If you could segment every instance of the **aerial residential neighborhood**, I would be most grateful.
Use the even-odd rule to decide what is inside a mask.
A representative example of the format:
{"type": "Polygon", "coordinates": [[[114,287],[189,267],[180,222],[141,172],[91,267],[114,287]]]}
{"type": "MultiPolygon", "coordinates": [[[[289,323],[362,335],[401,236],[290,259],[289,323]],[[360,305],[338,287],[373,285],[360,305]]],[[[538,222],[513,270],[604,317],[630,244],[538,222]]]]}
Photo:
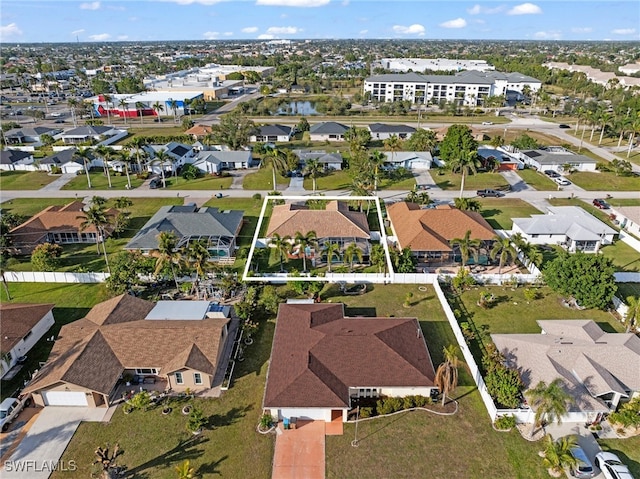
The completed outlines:
{"type": "Polygon", "coordinates": [[[5,4],[0,12],[0,260],[2,279],[0,290],[0,477],[21,479],[122,478],[528,478],[562,477],[640,479],[640,123],[638,18],[622,5],[566,2],[485,4],[439,3],[344,2],[324,0],[90,2],[28,1],[5,4]]]}

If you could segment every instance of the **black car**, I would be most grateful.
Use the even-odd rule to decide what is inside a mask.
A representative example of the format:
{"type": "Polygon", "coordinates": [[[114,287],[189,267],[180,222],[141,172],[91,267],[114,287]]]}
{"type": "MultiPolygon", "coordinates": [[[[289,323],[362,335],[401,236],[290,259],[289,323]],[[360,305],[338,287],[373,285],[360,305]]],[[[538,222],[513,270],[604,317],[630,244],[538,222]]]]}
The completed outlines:
{"type": "Polygon", "coordinates": [[[496,190],[490,189],[485,189],[483,190],[478,190],[476,194],[481,197],[503,197],[504,193],[501,192],[496,190]]]}
{"type": "Polygon", "coordinates": [[[571,127],[570,125],[564,124],[560,124],[559,127],[561,129],[570,129],[571,127]]]}
{"type": "Polygon", "coordinates": [[[150,189],[155,189],[159,188],[162,184],[162,182],[159,178],[155,178],[151,180],[149,184],[150,189]]]}
{"type": "Polygon", "coordinates": [[[545,170],[544,173],[547,176],[551,178],[556,178],[560,177],[560,174],[553,170],[545,170]]]}

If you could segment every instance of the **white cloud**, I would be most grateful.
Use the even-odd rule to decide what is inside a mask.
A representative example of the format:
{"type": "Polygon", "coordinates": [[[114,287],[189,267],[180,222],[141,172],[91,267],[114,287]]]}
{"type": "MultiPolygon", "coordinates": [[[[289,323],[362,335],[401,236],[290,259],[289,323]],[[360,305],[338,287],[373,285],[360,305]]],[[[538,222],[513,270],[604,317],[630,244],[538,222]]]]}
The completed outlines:
{"type": "Polygon", "coordinates": [[[128,39],[130,37],[127,35],[119,35],[117,38],[117,40],[122,41],[124,41],[128,39]]]}
{"type": "Polygon", "coordinates": [[[246,27],[241,30],[244,33],[254,33],[258,31],[258,27],[254,27],[256,26],[252,27],[246,27]]]}
{"type": "Polygon", "coordinates": [[[350,0],[343,0],[342,2],[342,6],[346,6],[345,7],[349,5],[350,4],[350,0]]]}
{"type": "Polygon", "coordinates": [[[84,30],[86,29],[79,29],[77,30],[73,31],[72,30],[71,35],[78,35],[86,31],[84,30]]]}
{"type": "Polygon", "coordinates": [[[593,30],[593,28],[589,27],[575,27],[570,30],[574,33],[591,33],[593,30]]]}
{"type": "Polygon", "coordinates": [[[452,28],[454,29],[459,28],[463,28],[467,26],[467,23],[465,19],[461,18],[457,18],[452,20],[450,20],[442,23],[438,26],[445,28],[452,28]]]}
{"type": "Polygon", "coordinates": [[[416,34],[421,36],[425,34],[425,26],[418,24],[413,24],[409,26],[395,25],[392,28],[395,33],[401,34],[405,35],[416,34]]]}
{"type": "Polygon", "coordinates": [[[269,27],[266,32],[267,34],[278,35],[290,35],[298,33],[301,30],[296,27],[293,27],[290,26],[286,27],[269,27]]]}
{"type": "Polygon", "coordinates": [[[270,40],[275,38],[274,35],[268,34],[260,34],[257,38],[257,39],[266,40],[270,40]]]}
{"type": "Polygon", "coordinates": [[[468,9],[467,8],[467,13],[471,15],[476,15],[481,13],[482,11],[482,7],[479,5],[477,4],[472,7],[468,9]]]}
{"type": "Polygon", "coordinates": [[[563,37],[562,36],[561,32],[555,31],[539,31],[533,34],[534,38],[544,40],[559,40],[563,37]]]}
{"type": "Polygon", "coordinates": [[[534,4],[530,3],[526,3],[517,5],[509,10],[507,13],[509,15],[519,15],[538,14],[542,14],[542,9],[538,6],[534,4]]]}
{"type": "Polygon", "coordinates": [[[199,4],[209,6],[209,5],[213,5],[219,3],[224,0],[160,0],[166,2],[171,2],[176,3],[180,5],[184,5],[199,4]]]}
{"type": "Polygon", "coordinates": [[[504,6],[500,6],[493,8],[482,6],[476,3],[473,7],[467,9],[467,13],[471,15],[488,14],[496,14],[502,12],[505,8],[504,6]]]}
{"type": "Polygon", "coordinates": [[[0,26],[0,39],[6,40],[10,38],[19,36],[23,33],[17,25],[16,23],[11,23],[11,24],[0,26]]]}
{"type": "Polygon", "coordinates": [[[208,31],[208,32],[203,33],[203,37],[208,40],[212,40],[218,38],[220,34],[219,32],[208,31]]]}
{"type": "Polygon", "coordinates": [[[96,10],[100,9],[100,3],[99,1],[95,1],[93,2],[87,2],[80,4],[80,9],[87,10],[96,10]]]}
{"type": "Polygon", "coordinates": [[[257,0],[256,5],[274,6],[293,7],[318,7],[323,6],[329,4],[330,0],[257,0]]]}
{"type": "Polygon", "coordinates": [[[368,30],[364,29],[366,30],[362,30],[358,33],[361,35],[364,35],[368,33],[368,30]]]}
{"type": "Polygon", "coordinates": [[[227,31],[228,32],[224,32],[223,35],[228,37],[233,35],[233,32],[227,31]]]}
{"type": "Polygon", "coordinates": [[[610,32],[617,35],[630,35],[636,33],[636,29],[632,28],[622,28],[620,29],[615,29],[610,32]]]}
{"type": "Polygon", "coordinates": [[[103,34],[98,34],[90,35],[89,38],[90,40],[97,41],[105,41],[112,37],[111,36],[111,35],[107,33],[101,33],[103,34]]]}

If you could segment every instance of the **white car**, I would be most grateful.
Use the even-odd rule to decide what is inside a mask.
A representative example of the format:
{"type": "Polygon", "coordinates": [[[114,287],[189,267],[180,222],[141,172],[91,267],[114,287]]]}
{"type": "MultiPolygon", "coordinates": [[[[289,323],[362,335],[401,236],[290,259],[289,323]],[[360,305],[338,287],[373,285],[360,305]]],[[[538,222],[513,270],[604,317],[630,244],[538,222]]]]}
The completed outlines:
{"type": "Polygon", "coordinates": [[[553,179],[558,185],[563,186],[570,186],[571,184],[571,182],[562,177],[555,177],[557,178],[553,178],[553,179]]]}
{"type": "Polygon", "coordinates": [[[486,121],[482,122],[482,125],[493,125],[493,122],[489,121],[486,121]]]}
{"type": "Polygon", "coordinates": [[[627,466],[623,464],[615,454],[608,452],[600,452],[596,455],[595,460],[596,465],[602,472],[606,479],[634,479],[627,466]]]}

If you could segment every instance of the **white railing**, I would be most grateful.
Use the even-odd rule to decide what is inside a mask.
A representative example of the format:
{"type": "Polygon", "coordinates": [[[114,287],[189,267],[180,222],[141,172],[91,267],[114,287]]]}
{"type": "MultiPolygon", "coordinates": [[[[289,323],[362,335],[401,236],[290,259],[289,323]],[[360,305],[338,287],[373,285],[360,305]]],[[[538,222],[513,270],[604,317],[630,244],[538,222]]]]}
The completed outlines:
{"type": "Polygon", "coordinates": [[[640,282],[640,273],[632,272],[616,272],[615,274],[614,272],[615,281],[618,282],[624,283],[628,282],[632,282],[635,283],[640,282]]]}
{"type": "Polygon", "coordinates": [[[4,272],[4,280],[8,282],[24,282],[47,283],[99,283],[103,282],[109,277],[109,273],[97,273],[93,272],[83,273],[61,272],[4,272]]]}

